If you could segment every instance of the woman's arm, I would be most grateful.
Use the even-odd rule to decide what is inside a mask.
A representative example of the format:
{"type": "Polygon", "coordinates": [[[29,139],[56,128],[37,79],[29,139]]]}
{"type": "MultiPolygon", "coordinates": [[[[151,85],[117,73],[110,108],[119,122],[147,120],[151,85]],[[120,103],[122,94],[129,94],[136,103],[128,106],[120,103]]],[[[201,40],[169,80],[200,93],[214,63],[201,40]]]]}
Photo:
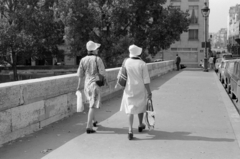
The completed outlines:
{"type": "Polygon", "coordinates": [[[145,87],[148,93],[148,98],[150,98],[151,100],[152,96],[152,95],[149,83],[145,84],[145,87]]]}
{"type": "Polygon", "coordinates": [[[143,79],[145,87],[148,93],[148,98],[151,98],[152,96],[151,90],[150,87],[150,78],[147,65],[145,64],[147,63],[144,63],[143,68],[143,79]]]}
{"type": "Polygon", "coordinates": [[[81,89],[80,88],[81,82],[84,76],[85,76],[85,72],[82,65],[82,60],[79,65],[79,67],[77,73],[79,80],[78,79],[77,91],[81,89]]]}
{"type": "Polygon", "coordinates": [[[77,89],[77,91],[80,90],[81,80],[81,78],[79,77],[77,89]]]}

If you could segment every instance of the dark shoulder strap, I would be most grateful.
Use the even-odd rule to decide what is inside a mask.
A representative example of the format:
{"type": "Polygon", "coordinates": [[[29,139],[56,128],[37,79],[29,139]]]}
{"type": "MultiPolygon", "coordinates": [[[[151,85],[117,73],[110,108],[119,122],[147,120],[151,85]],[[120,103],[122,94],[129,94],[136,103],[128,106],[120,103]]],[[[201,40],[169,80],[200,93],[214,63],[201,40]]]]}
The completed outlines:
{"type": "Polygon", "coordinates": [[[97,55],[95,59],[97,69],[97,73],[99,73],[98,65],[97,60],[97,55]]]}
{"type": "Polygon", "coordinates": [[[131,57],[131,59],[137,59],[141,60],[141,58],[139,57],[131,57]]]}

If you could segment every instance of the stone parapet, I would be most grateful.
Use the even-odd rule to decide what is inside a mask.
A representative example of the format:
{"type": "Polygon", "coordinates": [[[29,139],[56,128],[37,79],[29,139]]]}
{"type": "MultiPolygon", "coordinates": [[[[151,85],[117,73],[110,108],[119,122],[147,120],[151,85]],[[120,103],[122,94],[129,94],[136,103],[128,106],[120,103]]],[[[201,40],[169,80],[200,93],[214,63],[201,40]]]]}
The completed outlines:
{"type": "MultiPolygon", "coordinates": [[[[41,129],[45,126],[57,121],[63,118],[71,115],[76,112],[76,96],[75,94],[78,81],[78,78],[76,74],[70,74],[66,75],[63,75],[43,78],[28,80],[0,84],[0,145],[5,143],[16,139],[25,135],[41,129]]],[[[109,83],[109,87],[102,87],[102,92],[103,100],[108,100],[113,96],[121,91],[121,89],[115,89],[114,87],[116,83],[118,74],[119,68],[114,68],[112,69],[107,69],[107,79],[109,83]]],[[[165,61],[163,62],[159,62],[147,64],[150,76],[152,78],[163,75],[168,72],[173,70],[174,66],[174,61],[165,61]]],[[[81,87],[83,90],[83,85],[81,87]]]]}

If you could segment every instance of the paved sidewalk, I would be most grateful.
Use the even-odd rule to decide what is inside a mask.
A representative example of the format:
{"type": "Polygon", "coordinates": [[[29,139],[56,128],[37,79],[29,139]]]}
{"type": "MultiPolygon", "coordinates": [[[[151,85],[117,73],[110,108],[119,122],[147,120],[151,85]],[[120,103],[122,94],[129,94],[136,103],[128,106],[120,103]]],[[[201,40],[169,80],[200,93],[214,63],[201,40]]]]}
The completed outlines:
{"type": "Polygon", "coordinates": [[[118,111],[120,106],[121,96],[112,99],[104,103],[104,107],[98,111],[97,117],[100,123],[96,134],[86,134],[85,131],[87,117],[86,113],[77,113],[70,117],[47,127],[42,130],[0,148],[0,159],[239,159],[240,155],[240,120],[239,115],[214,72],[205,72],[195,69],[186,69],[182,71],[172,72],[156,79],[152,80],[151,87],[153,91],[153,104],[157,113],[156,118],[156,128],[152,131],[145,131],[142,133],[137,133],[138,120],[136,115],[134,119],[134,140],[130,141],[127,138],[128,127],[126,114],[118,111]],[[48,153],[43,151],[49,149],[48,153]]]}

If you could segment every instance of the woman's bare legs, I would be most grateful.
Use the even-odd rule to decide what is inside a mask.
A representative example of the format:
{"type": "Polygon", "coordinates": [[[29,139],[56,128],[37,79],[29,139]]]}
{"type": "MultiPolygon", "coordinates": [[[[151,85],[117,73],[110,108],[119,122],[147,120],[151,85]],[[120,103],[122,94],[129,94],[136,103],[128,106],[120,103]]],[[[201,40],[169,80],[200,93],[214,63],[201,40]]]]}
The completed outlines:
{"type": "Polygon", "coordinates": [[[129,114],[128,116],[129,124],[129,133],[132,133],[133,131],[132,124],[133,126],[134,115],[133,114],[129,114]]]}
{"type": "Polygon", "coordinates": [[[141,114],[138,114],[139,121],[138,132],[142,132],[143,130],[143,128],[144,130],[146,126],[145,125],[144,123],[143,125],[143,118],[144,114],[143,113],[139,113],[141,114]]]}
{"type": "Polygon", "coordinates": [[[88,116],[87,127],[87,128],[91,128],[92,130],[92,122],[95,117],[95,108],[89,108],[88,116]]]}
{"type": "Polygon", "coordinates": [[[143,124],[143,115],[145,114],[141,113],[139,115],[138,113],[139,122],[139,126],[142,126],[143,124]]]}
{"type": "MultiPolygon", "coordinates": [[[[95,117],[95,112],[92,120],[92,123],[94,127],[97,127],[97,124],[98,122],[95,117]]],[[[96,111],[96,110],[95,109],[95,111],[96,111]]]]}

